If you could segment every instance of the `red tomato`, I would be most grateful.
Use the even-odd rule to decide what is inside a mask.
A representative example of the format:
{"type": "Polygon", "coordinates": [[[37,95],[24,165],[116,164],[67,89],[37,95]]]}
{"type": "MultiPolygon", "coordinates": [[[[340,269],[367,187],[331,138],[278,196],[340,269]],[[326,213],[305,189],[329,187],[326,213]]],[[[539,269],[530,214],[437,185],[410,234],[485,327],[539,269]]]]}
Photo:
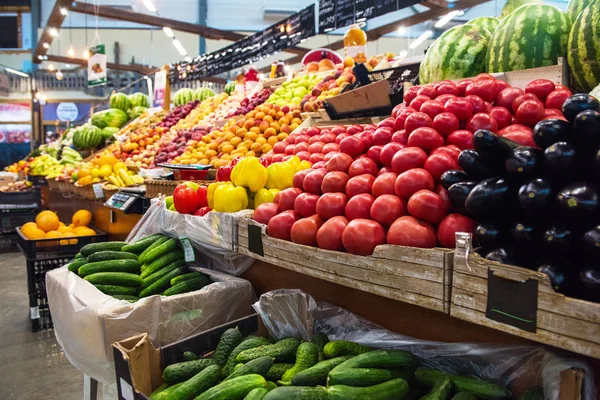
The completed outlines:
{"type": "Polygon", "coordinates": [[[319,195],[322,193],[321,189],[321,185],[323,180],[325,176],[328,172],[326,169],[322,168],[313,171],[307,174],[304,179],[303,183],[303,187],[304,191],[312,194],[319,195]]]}
{"type": "Polygon", "coordinates": [[[439,182],[441,175],[446,171],[460,168],[455,159],[451,156],[442,152],[438,152],[429,156],[424,165],[424,169],[432,175],[434,182],[439,182]]]}
{"type": "Polygon", "coordinates": [[[482,98],[476,95],[467,95],[465,98],[470,100],[473,106],[473,112],[474,114],[482,112],[486,112],[487,108],[486,103],[482,98]]]}
{"type": "Polygon", "coordinates": [[[302,193],[295,199],[294,206],[295,211],[303,217],[308,217],[316,214],[316,206],[318,199],[319,201],[319,196],[314,194],[308,193],[302,193]]]}
{"type": "Polygon", "coordinates": [[[546,108],[544,111],[544,116],[547,117],[555,117],[564,118],[563,112],[557,109],[546,108]]]}
{"type": "Polygon", "coordinates": [[[404,201],[394,195],[386,194],[375,199],[370,211],[370,217],[374,220],[385,226],[389,226],[398,218],[406,214],[406,207],[404,201]]]}
{"type": "MultiPolygon", "coordinates": [[[[353,135],[361,132],[365,129],[360,125],[354,125],[350,126],[346,129],[345,134],[349,135],[353,135]]],[[[404,108],[404,107],[401,103],[401,105],[395,107],[403,106],[401,107],[404,108]]],[[[401,109],[398,109],[398,113],[400,110],[401,109]]]]}
{"type": "Polygon", "coordinates": [[[268,234],[272,237],[284,240],[291,240],[291,229],[294,223],[299,220],[301,216],[297,212],[293,210],[287,210],[271,218],[268,224],[267,228],[268,234]]]}
{"type": "Polygon", "coordinates": [[[437,240],[435,230],[431,225],[423,221],[417,219],[411,216],[402,216],[395,221],[390,227],[387,233],[387,244],[424,248],[432,248],[437,246],[437,240]]]}
{"type": "Polygon", "coordinates": [[[352,157],[362,154],[364,147],[364,142],[356,136],[351,136],[342,140],[340,144],[340,151],[352,157]]]}
{"type": "Polygon", "coordinates": [[[253,215],[252,219],[258,222],[267,225],[270,219],[279,213],[279,205],[276,203],[262,203],[255,209],[253,215]]]}
{"type": "Polygon", "coordinates": [[[384,229],[378,222],[367,219],[356,219],[349,222],[342,235],[342,244],[347,251],[352,254],[368,256],[372,254],[374,250],[378,245],[385,244],[386,235],[384,229]]]}
{"type": "Polygon", "coordinates": [[[395,120],[394,118],[389,117],[381,121],[377,124],[377,128],[387,127],[389,128],[393,128],[393,127],[395,120]]]}
{"type": "Polygon", "coordinates": [[[392,159],[391,167],[393,172],[398,174],[413,168],[421,168],[427,158],[427,154],[421,148],[417,147],[407,147],[397,152],[392,159]]]}
{"type": "Polygon", "coordinates": [[[318,142],[313,143],[308,146],[308,151],[311,153],[322,153],[323,148],[325,145],[325,143],[323,142],[318,141],[318,142]]]}
{"type": "Polygon", "coordinates": [[[376,177],[379,169],[376,163],[371,158],[366,157],[364,158],[360,158],[354,161],[351,165],[349,171],[349,175],[351,178],[359,175],[366,174],[370,174],[376,177]]]}
{"type": "Polygon", "coordinates": [[[323,224],[323,220],[316,215],[314,215],[309,217],[303,218],[297,221],[292,225],[290,233],[290,237],[292,242],[304,245],[311,246],[317,246],[317,239],[316,239],[318,231],[323,224]]]}
{"type": "Polygon", "coordinates": [[[400,150],[405,147],[404,145],[396,142],[391,142],[383,146],[379,154],[379,157],[382,164],[386,166],[391,166],[391,162],[394,155],[400,150]]]}
{"type": "Polygon", "coordinates": [[[285,142],[278,142],[273,145],[273,152],[277,154],[286,152],[285,151],[286,146],[285,142]]]}
{"type": "Polygon", "coordinates": [[[481,80],[490,79],[495,81],[496,79],[495,77],[488,73],[480,73],[472,79],[475,81],[477,81],[481,80]]]}
{"type": "Polygon", "coordinates": [[[542,104],[539,100],[534,94],[530,93],[526,93],[518,97],[513,101],[512,106],[512,111],[516,116],[516,113],[519,107],[524,101],[529,100],[534,100],[540,102],[540,104],[542,104]]]}
{"type": "Polygon", "coordinates": [[[434,86],[426,85],[428,86],[425,86],[421,87],[417,93],[417,95],[421,95],[426,96],[433,99],[437,94],[434,86]]]}
{"type": "Polygon", "coordinates": [[[403,128],[402,130],[396,131],[392,136],[392,137],[391,141],[405,145],[407,145],[406,144],[408,140],[408,133],[403,128]]]}
{"type": "Polygon", "coordinates": [[[442,187],[441,184],[438,184],[433,191],[441,197],[443,201],[447,204],[448,208],[452,207],[451,206],[451,202],[450,202],[447,190],[442,187]]]}
{"type": "Polygon", "coordinates": [[[458,87],[454,83],[450,82],[446,82],[442,83],[436,87],[436,91],[438,95],[445,95],[449,94],[451,95],[458,96],[460,92],[459,91],[458,87]]]}
{"type": "Polygon", "coordinates": [[[497,132],[498,128],[498,124],[494,118],[487,114],[482,112],[483,113],[478,113],[472,116],[467,123],[466,129],[474,133],[480,129],[485,129],[489,130],[493,132],[497,132]]]}
{"type": "Polygon", "coordinates": [[[397,118],[397,117],[401,110],[405,108],[407,106],[403,103],[396,105],[393,109],[391,114],[393,119],[397,118]]]}
{"type": "Polygon", "coordinates": [[[454,98],[458,97],[452,94],[444,94],[439,96],[436,99],[436,101],[438,101],[444,104],[445,105],[448,100],[454,98]]]}
{"type": "Polygon", "coordinates": [[[413,99],[417,96],[417,93],[421,87],[417,85],[409,88],[404,95],[404,101],[406,105],[409,105],[413,99]]]}
{"type": "Polygon", "coordinates": [[[563,90],[556,90],[549,94],[545,100],[545,107],[550,108],[562,110],[562,106],[567,99],[573,95],[570,90],[561,89],[563,90]]]}
{"type": "Polygon", "coordinates": [[[395,188],[394,188],[397,176],[397,174],[392,172],[386,172],[378,176],[373,183],[372,188],[372,195],[376,198],[382,195],[387,194],[395,194],[395,188]]]}
{"type": "Polygon", "coordinates": [[[421,190],[434,190],[434,180],[430,173],[424,169],[420,168],[414,168],[399,174],[394,184],[394,190],[396,195],[400,198],[407,200],[415,193],[421,190]]]}
{"type": "Polygon", "coordinates": [[[325,161],[321,161],[314,164],[312,165],[313,169],[318,169],[325,168],[326,164],[326,162],[325,161]]]}
{"type": "MultiPolygon", "coordinates": [[[[343,134],[336,135],[335,143],[339,145],[344,138],[351,136],[343,132],[343,134]]],[[[308,142],[310,143],[311,141],[314,137],[308,142]]],[[[320,135],[319,138],[318,136],[319,140],[320,140],[320,135]]]]}
{"type": "Polygon", "coordinates": [[[297,144],[296,144],[294,148],[294,154],[296,154],[296,155],[300,152],[307,152],[309,147],[308,143],[304,142],[302,142],[297,144]]]}
{"type": "Polygon", "coordinates": [[[395,132],[396,131],[399,130],[404,129],[405,122],[407,115],[405,116],[397,116],[394,122],[393,128],[395,132]]]}
{"type": "Polygon", "coordinates": [[[520,123],[528,126],[533,127],[540,121],[544,118],[545,114],[544,108],[542,104],[538,101],[534,100],[524,100],[518,108],[516,114],[516,120],[520,123]]]}
{"type": "Polygon", "coordinates": [[[376,130],[373,134],[373,136],[372,141],[374,145],[380,145],[382,146],[390,142],[392,137],[393,131],[394,133],[393,128],[389,127],[381,127],[376,130]]]}
{"type": "Polygon", "coordinates": [[[405,131],[409,134],[416,129],[422,127],[432,127],[432,120],[430,116],[425,113],[421,112],[410,113],[405,122],[405,131]]]}
{"type": "MultiPolygon", "coordinates": [[[[321,153],[313,153],[315,154],[311,154],[308,160],[313,164],[325,160],[325,155],[321,153]]],[[[328,154],[330,154],[329,152],[328,154]]]]}
{"type": "Polygon", "coordinates": [[[506,88],[510,87],[510,86],[507,82],[503,80],[497,79],[496,82],[496,86],[497,94],[506,88]]]}
{"type": "Polygon", "coordinates": [[[431,152],[431,155],[438,153],[441,153],[446,154],[456,161],[461,151],[461,150],[458,146],[454,145],[447,145],[436,149],[431,152]]]}
{"type": "Polygon", "coordinates": [[[444,112],[449,112],[455,115],[461,121],[466,121],[472,116],[473,112],[473,108],[472,103],[469,99],[461,98],[454,98],[447,101],[444,108],[444,112]]]}
{"type": "Polygon", "coordinates": [[[508,126],[511,122],[512,116],[511,112],[507,109],[503,107],[494,107],[490,110],[489,114],[497,123],[498,130],[508,126]]]}
{"type": "Polygon", "coordinates": [[[345,209],[345,215],[348,220],[351,220],[359,218],[363,218],[370,219],[370,211],[373,203],[375,199],[371,194],[365,193],[361,193],[350,198],[346,204],[345,209]]]}
{"type": "Polygon", "coordinates": [[[371,146],[367,152],[367,157],[368,157],[372,160],[378,165],[382,164],[380,156],[382,149],[385,146],[378,145],[374,145],[376,146],[371,146]]]}
{"type": "Polygon", "coordinates": [[[473,233],[475,225],[474,220],[459,214],[449,214],[441,221],[437,228],[437,237],[439,242],[442,247],[455,248],[456,244],[455,235],[458,232],[473,233]]]}
{"type": "Polygon", "coordinates": [[[443,146],[445,143],[443,138],[437,131],[432,128],[423,127],[417,129],[410,133],[407,144],[410,147],[419,147],[426,151],[430,151],[436,148],[443,146]]]}
{"type": "Polygon", "coordinates": [[[441,102],[436,100],[431,100],[424,102],[419,111],[426,114],[431,118],[433,118],[437,115],[443,112],[444,108],[444,103],[441,102]]]}
{"type": "Polygon", "coordinates": [[[273,201],[279,205],[279,211],[294,210],[294,203],[297,196],[303,192],[300,188],[289,188],[278,192],[273,201]]]}
{"type": "Polygon", "coordinates": [[[336,216],[326,221],[319,230],[316,237],[318,247],[324,249],[338,251],[343,251],[344,249],[342,243],[342,235],[344,230],[348,224],[348,220],[343,216],[336,216]]]}
{"type": "Polygon", "coordinates": [[[412,195],[408,201],[407,209],[410,215],[433,224],[439,223],[447,214],[448,206],[444,200],[437,194],[428,190],[420,190],[412,195]]]}
{"type": "Polygon", "coordinates": [[[374,176],[369,174],[365,174],[350,178],[346,186],[345,191],[346,195],[350,198],[362,193],[371,193],[372,187],[375,180],[374,176]]]}
{"type": "Polygon", "coordinates": [[[446,137],[451,133],[459,129],[459,121],[457,117],[453,114],[448,112],[444,112],[435,116],[432,127],[441,135],[444,137],[446,137]]]}
{"type": "Polygon", "coordinates": [[[321,141],[327,144],[334,143],[337,136],[338,135],[333,133],[329,132],[331,133],[325,133],[321,135],[321,141]]]}
{"type": "Polygon", "coordinates": [[[378,176],[380,176],[386,173],[388,173],[392,172],[391,167],[385,167],[385,166],[381,168],[378,174],[378,176]]]}
{"type": "Polygon", "coordinates": [[[340,148],[340,146],[336,143],[330,142],[325,145],[322,150],[323,154],[326,154],[330,152],[339,152],[340,148]]]}
{"type": "Polygon", "coordinates": [[[475,79],[472,83],[468,85],[465,91],[465,95],[475,95],[481,97],[484,101],[493,102],[497,94],[496,84],[496,80],[492,77],[491,79],[475,79]]]}
{"type": "Polygon", "coordinates": [[[272,163],[279,162],[283,161],[284,156],[285,158],[285,153],[280,153],[278,154],[274,154],[271,161],[272,163]]]}
{"type": "Polygon", "coordinates": [[[549,94],[555,90],[555,84],[551,81],[547,79],[536,79],[527,84],[525,91],[527,93],[532,93],[536,95],[542,102],[545,101],[549,94]]]}
{"type": "MultiPolygon", "coordinates": [[[[344,192],[347,183],[350,178],[346,173],[339,171],[331,171],[326,174],[321,184],[321,190],[323,193],[336,192],[344,192]]],[[[299,174],[297,172],[294,178],[299,174]]]]}
{"type": "Polygon", "coordinates": [[[421,95],[417,95],[410,103],[410,107],[416,110],[419,110],[422,104],[426,101],[431,100],[431,98],[427,96],[421,95]]]}
{"type": "Polygon", "coordinates": [[[524,125],[515,123],[508,126],[504,128],[497,132],[498,135],[503,136],[507,133],[517,131],[521,131],[532,132],[532,129],[524,125]]]}
{"type": "Polygon", "coordinates": [[[465,96],[466,89],[468,86],[473,80],[471,79],[463,79],[459,81],[458,81],[456,85],[459,91],[459,94],[456,96],[465,96]]]}
{"type": "Polygon", "coordinates": [[[314,169],[311,168],[303,170],[297,172],[294,176],[293,181],[293,187],[296,188],[303,190],[303,185],[304,179],[308,173],[314,171],[312,170],[314,169]]]}
{"type": "Polygon", "coordinates": [[[337,153],[331,157],[331,158],[327,163],[327,171],[339,171],[347,173],[354,159],[350,155],[343,153],[337,153]]]}
{"type": "Polygon", "coordinates": [[[512,104],[515,99],[524,94],[523,89],[512,87],[504,89],[498,93],[495,100],[494,105],[499,107],[503,107],[512,112],[512,104]]]}
{"type": "Polygon", "coordinates": [[[343,215],[345,214],[345,208],[347,201],[347,196],[343,193],[324,193],[318,200],[316,206],[316,212],[322,220],[327,220],[333,217],[343,215]]]}

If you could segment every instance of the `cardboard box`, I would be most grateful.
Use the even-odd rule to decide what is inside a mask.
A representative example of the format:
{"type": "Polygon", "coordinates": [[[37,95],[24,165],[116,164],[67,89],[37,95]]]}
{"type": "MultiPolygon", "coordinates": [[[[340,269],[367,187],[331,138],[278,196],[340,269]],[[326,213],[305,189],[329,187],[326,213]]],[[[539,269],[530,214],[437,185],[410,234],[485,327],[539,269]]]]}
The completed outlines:
{"type": "Polygon", "coordinates": [[[357,111],[368,110],[393,106],[390,99],[391,88],[388,80],[381,80],[358,88],[328,99],[326,101],[329,106],[338,114],[344,114],[357,111]]]}

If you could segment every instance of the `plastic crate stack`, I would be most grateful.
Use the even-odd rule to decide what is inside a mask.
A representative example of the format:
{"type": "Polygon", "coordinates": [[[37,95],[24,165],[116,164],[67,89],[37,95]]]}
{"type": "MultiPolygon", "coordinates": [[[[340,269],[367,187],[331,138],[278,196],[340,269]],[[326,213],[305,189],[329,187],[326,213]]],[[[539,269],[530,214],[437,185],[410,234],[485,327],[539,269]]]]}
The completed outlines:
{"type": "Polygon", "coordinates": [[[17,228],[28,222],[34,221],[37,214],[41,209],[41,194],[39,188],[35,188],[28,191],[22,192],[0,192],[0,252],[17,251],[17,228]]]}

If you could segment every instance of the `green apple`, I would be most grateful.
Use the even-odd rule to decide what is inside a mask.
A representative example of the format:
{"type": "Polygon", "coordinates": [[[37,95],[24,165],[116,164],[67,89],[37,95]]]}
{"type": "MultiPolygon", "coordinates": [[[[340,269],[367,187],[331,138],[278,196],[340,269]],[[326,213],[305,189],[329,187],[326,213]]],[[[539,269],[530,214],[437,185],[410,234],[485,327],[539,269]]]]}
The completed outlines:
{"type": "Polygon", "coordinates": [[[195,193],[198,190],[199,186],[197,183],[190,181],[185,181],[187,182],[183,182],[183,186],[184,185],[189,188],[191,188],[195,193]]]}
{"type": "Polygon", "coordinates": [[[172,195],[165,198],[165,207],[168,209],[173,206],[174,202],[173,197],[172,195]]]}

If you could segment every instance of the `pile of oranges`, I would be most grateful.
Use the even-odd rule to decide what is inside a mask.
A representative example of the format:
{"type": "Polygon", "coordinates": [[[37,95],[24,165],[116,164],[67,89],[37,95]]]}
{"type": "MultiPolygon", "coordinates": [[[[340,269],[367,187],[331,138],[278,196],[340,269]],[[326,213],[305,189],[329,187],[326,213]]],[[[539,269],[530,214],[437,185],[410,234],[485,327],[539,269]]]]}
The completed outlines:
{"type": "Polygon", "coordinates": [[[300,109],[292,109],[288,106],[281,106],[270,104],[263,104],[243,116],[230,118],[221,130],[215,130],[205,136],[198,142],[188,142],[188,147],[185,153],[175,158],[174,162],[184,164],[209,164],[216,168],[226,165],[235,157],[242,157],[259,156],[271,150],[276,143],[283,140],[302,123],[300,109]]]}
{"type": "Polygon", "coordinates": [[[25,223],[20,229],[23,234],[26,238],[31,240],[63,238],[67,237],[86,236],[94,235],[97,233],[94,230],[88,227],[92,219],[92,214],[87,210],[80,210],[73,214],[71,224],[67,225],[60,221],[58,216],[54,212],[46,210],[39,213],[36,217],[34,222],[25,223]]]}

